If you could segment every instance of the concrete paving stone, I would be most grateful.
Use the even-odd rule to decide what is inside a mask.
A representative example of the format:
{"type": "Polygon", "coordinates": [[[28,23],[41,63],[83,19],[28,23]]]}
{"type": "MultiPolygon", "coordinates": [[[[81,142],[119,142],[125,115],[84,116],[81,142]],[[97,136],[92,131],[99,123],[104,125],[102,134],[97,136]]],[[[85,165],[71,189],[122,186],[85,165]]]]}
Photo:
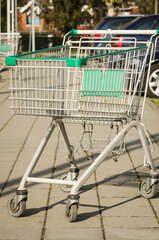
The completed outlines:
{"type": "MultiPolygon", "coordinates": [[[[41,156],[33,172],[34,173],[37,175],[42,176],[51,174],[52,169],[54,160],[54,153],[51,155],[49,151],[45,151],[41,156]]],[[[23,151],[20,155],[17,163],[15,169],[15,174],[19,171],[23,173],[25,172],[31,162],[36,150],[33,152],[28,153],[25,151],[23,151]]]]}
{"type": "Polygon", "coordinates": [[[133,198],[137,196],[140,196],[139,188],[139,184],[140,183],[136,182],[132,184],[132,182],[125,182],[120,180],[122,179],[121,175],[114,175],[107,178],[104,178],[103,181],[100,182],[102,183],[101,185],[99,181],[99,187],[100,197],[110,197],[115,198],[120,196],[122,198],[133,198]]]}
{"type": "MultiPolygon", "coordinates": [[[[0,90],[3,91],[3,89],[7,89],[9,92],[9,88],[10,82],[9,75],[8,74],[4,76],[4,73],[2,77],[2,74],[0,74],[0,90]]],[[[6,94],[8,93],[3,93],[6,94]]]]}
{"type": "Polygon", "coordinates": [[[9,157],[8,156],[8,154],[12,154],[12,155],[18,152],[21,147],[22,146],[20,142],[16,141],[18,142],[15,141],[13,144],[11,141],[7,140],[4,138],[2,142],[1,140],[1,144],[0,151],[1,155],[4,159],[5,156],[5,160],[4,162],[8,161],[6,160],[10,161],[10,157],[9,157]],[[7,160],[7,156],[8,157],[8,158],[7,160]]]}
{"type": "Polygon", "coordinates": [[[102,199],[104,198],[100,199],[101,205],[101,206],[105,206],[105,208],[106,210],[101,213],[103,214],[101,215],[110,217],[112,216],[116,217],[114,216],[120,217],[118,216],[126,217],[130,216],[134,217],[138,217],[143,216],[147,217],[149,216],[154,217],[154,214],[151,207],[146,199],[137,198],[132,200],[131,198],[108,198],[102,199]]]}
{"type": "Polygon", "coordinates": [[[1,136],[0,143],[1,148],[0,148],[3,153],[5,152],[7,155],[7,141],[8,143],[8,149],[9,153],[11,151],[18,152],[18,148],[20,150],[24,142],[30,128],[33,123],[34,119],[35,118],[30,118],[29,122],[28,120],[27,122],[26,119],[22,119],[19,123],[18,121],[18,127],[19,128],[15,127],[16,122],[17,124],[17,119],[18,118],[14,117],[11,122],[8,123],[5,129],[1,132],[1,136]],[[9,133],[9,137],[8,135],[9,133]]]}
{"type": "MultiPolygon", "coordinates": [[[[87,221],[89,226],[100,227],[100,219],[98,200],[97,201],[96,191],[92,190],[89,191],[81,194],[80,195],[79,206],[78,213],[77,222],[73,224],[73,227],[85,227],[85,221],[87,221]]],[[[47,221],[47,227],[51,227],[66,226],[70,227],[71,225],[65,218],[65,210],[68,193],[64,193],[60,192],[57,196],[57,188],[54,192],[54,188],[51,193],[50,202],[50,206],[54,206],[49,209],[47,221]],[[52,219],[56,219],[56,221],[52,221],[52,219]]]]}
{"type": "Polygon", "coordinates": [[[39,191],[39,189],[34,189],[33,191],[29,191],[28,198],[26,205],[27,207],[24,216],[19,218],[15,218],[11,216],[8,212],[7,205],[8,199],[10,196],[8,195],[0,199],[0,229],[1,227],[0,235],[0,239],[40,239],[43,223],[46,207],[48,189],[43,190],[43,192],[39,191]]]}
{"type": "Polygon", "coordinates": [[[101,172],[105,173],[105,177],[108,174],[116,174],[121,173],[125,171],[130,171],[130,170],[134,172],[133,166],[132,165],[126,152],[123,153],[123,154],[119,156],[118,160],[116,163],[113,159],[113,155],[111,154],[109,154],[107,158],[103,161],[101,165],[97,170],[99,173],[99,177],[101,176],[100,171],[101,169],[101,172]],[[102,170],[105,169],[105,171],[102,170]]]}
{"type": "MultiPolygon", "coordinates": [[[[1,81],[1,79],[0,80],[0,105],[4,100],[4,99],[8,98],[10,96],[9,87],[9,81],[1,81]]],[[[0,77],[1,78],[1,74],[0,77]]]]}
{"type": "Polygon", "coordinates": [[[26,228],[30,228],[31,225],[33,229],[34,228],[38,227],[42,229],[43,224],[43,220],[44,216],[30,216],[29,214],[29,217],[25,216],[19,218],[9,217],[6,215],[2,216],[3,218],[3,220],[0,220],[0,223],[1,227],[5,228],[7,226],[17,229],[19,230],[17,230],[18,232],[21,227],[22,229],[25,225],[26,228]]]}
{"type": "Polygon", "coordinates": [[[128,240],[126,239],[133,240],[143,240],[141,239],[150,240],[158,240],[159,230],[158,228],[148,228],[138,229],[120,228],[121,227],[117,228],[116,227],[114,228],[110,227],[106,229],[106,239],[109,240],[128,240]]]}
{"type": "MultiPolygon", "coordinates": [[[[8,89],[5,87],[4,88],[0,88],[0,107],[1,105],[2,104],[9,99],[10,94],[8,93],[10,93],[8,89]]],[[[10,110],[8,109],[7,109],[5,110],[10,110]]]]}
{"type": "MultiPolygon", "coordinates": [[[[27,141],[22,153],[21,153],[15,166],[9,181],[9,186],[11,186],[11,183],[16,182],[17,184],[17,186],[13,186],[16,188],[19,184],[21,179],[29,164],[36,150],[35,146],[33,146],[33,142],[29,140],[33,137],[31,136],[30,136],[27,141]]],[[[38,167],[35,173],[36,177],[37,175],[41,177],[51,176],[51,169],[53,165],[52,157],[51,156],[49,150],[48,152],[46,151],[44,155],[44,157],[41,162],[41,165],[38,165],[38,167]],[[44,159],[46,164],[47,161],[48,155],[50,159],[51,158],[51,162],[49,158],[50,163],[47,165],[47,168],[44,168],[44,159]],[[39,167],[40,166],[42,167],[39,167]]],[[[18,143],[13,143],[15,144],[12,146],[15,152],[17,154],[18,150],[19,149],[20,149],[20,143],[18,148],[18,143]],[[15,150],[15,146],[17,149],[17,150],[15,150]]],[[[3,151],[6,152],[6,160],[8,157],[7,149],[3,151]]],[[[37,139],[39,141],[38,137],[36,140],[37,143],[37,139]]],[[[50,148],[53,148],[51,145],[50,148]]],[[[13,158],[13,154],[12,152],[12,156],[13,158]]],[[[13,141],[12,139],[11,141],[13,141]]],[[[18,142],[18,140],[16,141],[18,142]]],[[[10,144],[12,145],[12,143],[10,144]]]]}
{"type": "Polygon", "coordinates": [[[132,229],[149,228],[159,228],[159,225],[157,221],[154,217],[148,216],[135,217],[131,216],[124,217],[120,216],[114,216],[110,217],[111,216],[107,217],[103,217],[103,221],[106,228],[112,227],[115,228],[128,228],[132,229]]]}
{"type": "Polygon", "coordinates": [[[5,101],[4,103],[0,105],[0,111],[5,113],[2,115],[1,114],[0,123],[0,130],[2,130],[6,123],[12,116],[10,112],[10,110],[8,110],[8,105],[5,101]]]}
{"type": "MultiPolygon", "coordinates": [[[[29,215],[30,217],[35,216],[44,215],[45,209],[46,211],[46,206],[48,194],[49,189],[48,188],[42,189],[37,188],[33,187],[35,188],[30,189],[32,188],[27,189],[28,191],[28,198],[26,202],[26,211],[24,215],[24,220],[27,216],[29,219],[29,215]]],[[[1,204],[1,214],[3,215],[7,214],[8,216],[9,217],[15,220],[19,218],[14,218],[8,214],[7,204],[10,197],[15,195],[15,191],[7,194],[4,194],[8,191],[6,190],[2,196],[0,200],[1,204]]],[[[12,189],[7,189],[10,190],[12,189]]],[[[22,219],[21,217],[20,219],[22,219]]]]}
{"type": "Polygon", "coordinates": [[[56,157],[54,176],[55,177],[59,178],[60,177],[63,175],[67,174],[69,170],[70,166],[70,165],[67,160],[67,154],[59,153],[57,153],[56,157]]]}
{"type": "MultiPolygon", "coordinates": [[[[159,208],[159,204],[158,204],[159,191],[158,191],[158,193],[155,198],[152,199],[150,199],[150,202],[152,203],[153,206],[155,206],[156,208],[159,208]]],[[[159,190],[159,189],[158,189],[159,190]]]]}
{"type": "MultiPolygon", "coordinates": [[[[0,74],[0,90],[3,91],[3,89],[7,89],[9,92],[9,89],[10,81],[8,73],[5,77],[3,73],[3,77],[2,74],[0,74]]],[[[3,93],[6,94],[8,93],[3,93]]]]}
{"type": "Polygon", "coordinates": [[[106,194],[106,196],[101,198],[101,201],[106,201],[104,202],[108,204],[108,206],[112,204],[114,201],[114,205],[116,203],[118,207],[118,201],[121,202],[123,202],[123,206],[127,206],[131,207],[135,205],[136,206],[143,207],[145,208],[149,206],[149,200],[144,198],[139,195],[133,194],[133,196],[126,196],[118,194],[118,197],[117,195],[115,196],[109,196],[109,198],[106,194]]]}
{"type": "MultiPolygon", "coordinates": [[[[9,85],[9,81],[1,81],[1,79],[0,80],[0,104],[6,100],[4,99],[6,99],[10,96],[9,85]]],[[[1,75],[0,77],[1,78],[1,75]]]]}
{"type": "Polygon", "coordinates": [[[51,206],[49,209],[47,220],[46,228],[51,228],[55,229],[60,227],[61,228],[69,228],[67,229],[76,228],[85,228],[87,222],[87,226],[92,227],[96,227],[100,228],[101,226],[99,212],[98,205],[95,209],[93,204],[93,208],[89,203],[89,207],[86,202],[83,201],[82,204],[80,204],[78,211],[78,215],[76,220],[77,221],[72,224],[68,222],[65,216],[65,206],[66,208],[65,200],[60,198],[60,199],[55,198],[56,202],[55,203],[50,205],[51,206]]]}
{"type": "Polygon", "coordinates": [[[0,111],[4,114],[1,114],[0,123],[0,130],[3,129],[3,128],[6,123],[12,116],[10,110],[8,108],[8,101],[10,100],[7,100],[0,105],[0,111]]]}
{"type": "Polygon", "coordinates": [[[26,225],[24,223],[23,226],[20,228],[19,226],[17,231],[17,229],[14,225],[14,227],[6,226],[8,227],[0,227],[0,239],[15,240],[31,240],[29,239],[35,240],[39,240],[41,237],[41,227],[34,227],[30,226],[29,228],[24,226],[26,225]]]}
{"type": "Polygon", "coordinates": [[[147,104],[145,105],[145,109],[143,118],[143,122],[145,123],[146,128],[150,129],[152,131],[149,131],[157,134],[159,129],[159,127],[157,123],[158,121],[159,115],[159,111],[157,107],[154,104],[153,105],[151,101],[147,99],[147,104]],[[150,113],[151,111],[151,115],[150,113]]]}
{"type": "MultiPolygon", "coordinates": [[[[134,133],[131,132],[131,135],[129,136],[129,140],[127,140],[126,145],[128,150],[130,154],[132,153],[137,155],[138,156],[136,160],[140,161],[139,162],[141,161],[142,163],[143,159],[144,151],[141,144],[140,139],[136,137],[134,133]],[[136,154],[138,153],[143,157],[141,158],[136,154]]],[[[157,145],[155,145],[156,152],[155,151],[151,154],[153,155],[157,153],[159,148],[157,145]],[[157,146],[157,149],[156,147],[157,146]]],[[[156,156],[157,158],[157,155],[156,156]]]]}
{"type": "MultiPolygon", "coordinates": [[[[47,147],[47,149],[43,153],[39,159],[39,161],[38,161],[34,171],[35,172],[45,171],[45,169],[52,168],[53,166],[55,153],[53,151],[50,155],[50,152],[47,147]]],[[[24,171],[26,168],[27,170],[28,165],[31,163],[32,159],[33,158],[36,151],[36,148],[32,148],[30,152],[25,150],[20,154],[16,167],[18,169],[22,169],[24,171]]],[[[53,150],[53,147],[52,148],[53,150]]]]}
{"type": "Polygon", "coordinates": [[[115,165],[112,162],[112,168],[111,165],[107,164],[107,166],[105,165],[99,167],[96,172],[97,172],[97,180],[99,184],[100,185],[104,184],[105,185],[110,185],[128,187],[136,187],[138,184],[138,180],[136,174],[131,167],[124,170],[122,166],[118,166],[121,164],[119,163],[115,165]],[[104,168],[107,170],[103,171],[103,169],[104,168]]]}
{"type": "MultiPolygon", "coordinates": [[[[76,228],[63,228],[57,229],[47,228],[46,231],[45,235],[45,239],[50,240],[72,240],[76,239],[81,240],[86,240],[90,239],[92,240],[103,239],[103,237],[102,233],[101,228],[88,227],[84,228],[80,228],[80,233],[78,227],[76,228]]],[[[75,223],[71,224],[72,225],[75,223]]]]}
{"type": "Polygon", "coordinates": [[[0,73],[0,89],[7,88],[8,87],[9,89],[9,84],[10,80],[9,77],[9,73],[10,72],[6,71],[2,73],[0,73]]]}

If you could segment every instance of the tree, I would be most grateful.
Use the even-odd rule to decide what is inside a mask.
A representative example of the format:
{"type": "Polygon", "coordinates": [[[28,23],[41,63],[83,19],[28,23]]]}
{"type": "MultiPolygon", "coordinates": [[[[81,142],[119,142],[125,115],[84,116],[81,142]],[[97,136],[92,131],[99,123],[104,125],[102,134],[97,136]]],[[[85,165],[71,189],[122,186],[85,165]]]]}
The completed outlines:
{"type": "Polygon", "coordinates": [[[93,9],[94,14],[93,17],[93,22],[95,26],[99,21],[100,21],[103,16],[105,16],[106,8],[106,6],[103,0],[95,0],[97,1],[91,0],[87,0],[87,4],[90,9],[93,9]]]}
{"type": "Polygon", "coordinates": [[[28,1],[26,0],[17,0],[17,6],[20,7],[25,6],[23,5],[27,4],[28,1]]]}
{"type": "Polygon", "coordinates": [[[124,2],[126,3],[129,1],[125,0],[104,0],[102,1],[106,4],[107,8],[107,16],[113,16],[114,14],[114,7],[122,6],[124,2]]]}
{"type": "Polygon", "coordinates": [[[114,11],[113,0],[103,0],[104,3],[105,1],[105,5],[106,3],[108,13],[106,14],[109,16],[113,16],[114,15],[114,11]]]}
{"type": "Polygon", "coordinates": [[[7,1],[6,0],[2,0],[1,3],[1,32],[6,32],[7,30],[7,20],[6,22],[7,16],[6,17],[7,12],[6,10],[7,8],[7,1]]]}
{"type": "MultiPolygon", "coordinates": [[[[156,0],[135,0],[136,3],[139,7],[141,14],[155,14],[155,4],[156,0]]],[[[157,10],[158,10],[159,10],[159,5],[158,8],[157,10]]],[[[158,13],[159,11],[157,11],[158,13]]]]}
{"type": "MultiPolygon", "coordinates": [[[[0,0],[1,2],[1,32],[7,32],[7,0],[0,0]]],[[[27,2],[27,0],[17,0],[17,4],[18,6],[22,6],[26,4],[27,2]]]]}
{"type": "MultiPolygon", "coordinates": [[[[48,24],[50,21],[54,22],[54,24],[57,28],[60,31],[65,34],[67,32],[73,28],[76,28],[81,22],[84,17],[89,17],[89,14],[85,12],[81,12],[81,10],[84,5],[85,1],[83,0],[59,0],[54,0],[53,3],[54,10],[52,14],[51,16],[49,9],[43,16],[48,24]]],[[[47,1],[46,3],[47,7],[49,3],[47,1]]]]}
{"type": "MultiPolygon", "coordinates": [[[[54,22],[54,24],[58,30],[65,34],[66,33],[70,30],[82,24],[87,20],[94,19],[95,23],[99,21],[101,16],[102,8],[106,6],[105,5],[102,0],[95,0],[97,1],[91,0],[54,0],[52,4],[52,5],[54,8],[53,14],[46,8],[48,12],[43,15],[44,18],[47,23],[51,22],[54,22]],[[98,13],[93,16],[88,12],[89,8],[94,10],[94,13],[98,13]],[[88,9],[82,8],[85,6],[89,7],[88,8],[88,9]],[[81,9],[86,9],[83,11],[81,9]]],[[[46,6],[51,5],[48,0],[44,2],[46,6]]]]}

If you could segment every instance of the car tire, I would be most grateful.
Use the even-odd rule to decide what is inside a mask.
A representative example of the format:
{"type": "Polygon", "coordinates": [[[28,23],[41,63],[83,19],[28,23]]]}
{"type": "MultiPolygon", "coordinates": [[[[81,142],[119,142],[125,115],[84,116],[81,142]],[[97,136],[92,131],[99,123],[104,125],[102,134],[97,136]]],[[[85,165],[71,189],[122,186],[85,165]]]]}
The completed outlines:
{"type": "MultiPolygon", "coordinates": [[[[151,67],[149,79],[148,81],[147,96],[151,98],[159,98],[159,62],[156,63],[151,66],[151,67]]],[[[147,68],[145,75],[144,84],[144,89],[146,85],[147,74],[148,70],[147,68]]]]}

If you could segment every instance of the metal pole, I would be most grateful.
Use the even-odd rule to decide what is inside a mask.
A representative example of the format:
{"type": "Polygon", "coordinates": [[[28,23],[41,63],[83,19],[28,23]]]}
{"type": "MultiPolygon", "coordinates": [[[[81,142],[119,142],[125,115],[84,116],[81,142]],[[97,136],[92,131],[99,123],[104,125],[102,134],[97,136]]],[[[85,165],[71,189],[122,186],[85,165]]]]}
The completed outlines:
{"type": "Polygon", "coordinates": [[[14,5],[15,13],[15,32],[17,32],[17,0],[15,0],[15,7],[14,5]]]}
{"type": "MultiPolygon", "coordinates": [[[[14,0],[12,0],[11,7],[11,13],[10,11],[12,18],[12,20],[11,29],[12,27],[11,32],[14,33],[14,21],[15,23],[14,14],[14,0]]],[[[13,35],[12,34],[12,36],[13,36],[13,35]]]]}
{"type": "Polygon", "coordinates": [[[10,36],[10,0],[7,0],[7,29],[8,39],[10,36]]]}
{"type": "Polygon", "coordinates": [[[155,0],[155,14],[158,14],[158,0],[155,0]]]}
{"type": "MultiPolygon", "coordinates": [[[[39,35],[41,35],[41,11],[40,9],[39,22],[39,35]]],[[[39,1],[39,10],[40,8],[40,0],[39,1]]]]}
{"type": "Polygon", "coordinates": [[[1,0],[0,1],[0,34],[1,32],[1,0]]]}
{"type": "Polygon", "coordinates": [[[35,2],[36,1],[32,0],[32,51],[35,51],[35,25],[34,12],[34,8],[35,2]]]}

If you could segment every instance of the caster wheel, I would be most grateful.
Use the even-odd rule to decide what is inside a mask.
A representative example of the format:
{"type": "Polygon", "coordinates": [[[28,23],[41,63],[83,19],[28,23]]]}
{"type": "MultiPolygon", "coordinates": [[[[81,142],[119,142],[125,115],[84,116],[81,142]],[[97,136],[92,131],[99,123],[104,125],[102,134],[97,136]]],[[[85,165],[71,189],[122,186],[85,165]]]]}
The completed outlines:
{"type": "Polygon", "coordinates": [[[139,187],[139,188],[141,195],[145,198],[150,199],[156,196],[157,192],[157,187],[158,189],[157,183],[153,184],[147,191],[146,186],[146,181],[142,181],[139,187]]]}
{"type": "MultiPolygon", "coordinates": [[[[62,185],[61,183],[60,188],[65,192],[70,192],[72,187],[72,185],[62,185]]],[[[65,176],[62,176],[61,180],[67,180],[67,175],[63,175],[65,176]]]]}
{"type": "Polygon", "coordinates": [[[72,204],[69,208],[68,212],[66,214],[67,220],[70,222],[74,222],[76,220],[78,213],[78,205],[76,204],[72,204]]]}
{"type": "Polygon", "coordinates": [[[15,207],[15,197],[13,196],[9,199],[8,204],[8,210],[10,214],[14,217],[18,217],[22,216],[26,209],[26,202],[27,201],[23,200],[15,207]]]}

